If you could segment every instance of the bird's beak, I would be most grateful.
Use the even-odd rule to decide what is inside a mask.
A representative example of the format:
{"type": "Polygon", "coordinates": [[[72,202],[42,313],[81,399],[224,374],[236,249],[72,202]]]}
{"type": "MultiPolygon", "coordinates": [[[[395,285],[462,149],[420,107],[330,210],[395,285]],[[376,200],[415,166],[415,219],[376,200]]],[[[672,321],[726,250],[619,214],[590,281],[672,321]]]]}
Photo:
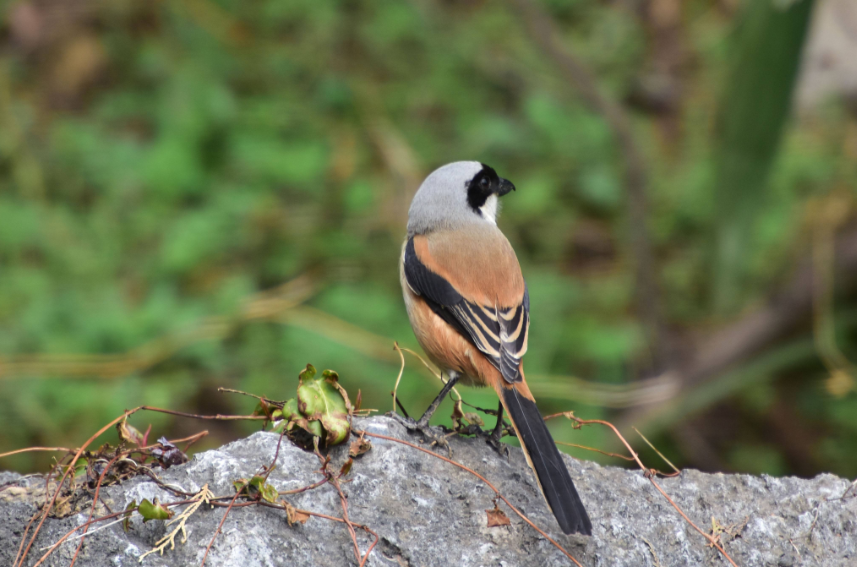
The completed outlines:
{"type": "Polygon", "coordinates": [[[516,189],[514,185],[509,181],[500,177],[498,189],[495,193],[500,197],[501,197],[516,189]]]}

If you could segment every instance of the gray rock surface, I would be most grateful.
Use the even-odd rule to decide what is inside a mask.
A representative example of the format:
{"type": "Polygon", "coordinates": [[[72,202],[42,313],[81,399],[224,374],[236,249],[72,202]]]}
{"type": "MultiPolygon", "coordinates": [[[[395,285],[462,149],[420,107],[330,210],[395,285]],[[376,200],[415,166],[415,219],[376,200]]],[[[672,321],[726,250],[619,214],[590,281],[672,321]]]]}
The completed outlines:
{"type": "MultiPolygon", "coordinates": [[[[493,493],[478,478],[439,459],[395,442],[372,439],[373,449],[356,460],[343,490],[347,494],[351,520],[371,527],[381,538],[366,564],[370,566],[563,566],[572,564],[559,551],[500,503],[512,525],[488,528],[486,510],[493,508],[493,493]]],[[[762,476],[706,474],[686,469],[679,477],[658,481],[690,518],[706,531],[712,529],[712,519],[733,532],[721,535],[726,550],[740,566],[857,566],[857,493],[841,499],[850,482],[827,474],[810,480],[762,476]]],[[[514,449],[508,462],[477,438],[452,438],[453,458],[485,476],[514,504],[586,566],[618,567],[718,565],[729,564],[685,521],[639,472],[565,459],[594,524],[593,537],[563,536],[546,506],[519,449],[514,449]]],[[[289,526],[281,509],[250,507],[230,511],[205,565],[272,566],[356,565],[352,542],[344,524],[314,517],[305,524],[289,526]]],[[[272,459],[279,436],[261,431],[247,438],[195,456],[189,463],[161,473],[162,480],[193,492],[207,482],[217,495],[233,494],[231,480],[250,476],[272,459]]],[[[127,535],[118,523],[87,535],[77,566],[132,566],[167,531],[162,521],[143,524],[138,516],[127,535]]],[[[34,496],[41,498],[44,480],[0,472],[0,565],[11,565],[27,521],[35,511],[34,496]]],[[[161,555],[148,555],[142,565],[198,566],[225,509],[201,509],[187,524],[187,542],[161,555]]],[[[320,480],[318,458],[284,441],[271,481],[280,491],[298,488],[320,480]]],[[[129,501],[158,496],[163,503],[178,499],[144,476],[101,491],[112,510],[122,510],[129,501]]],[[[342,513],[337,492],[329,485],[285,498],[294,506],[339,517],[342,513]]],[[[70,529],[86,521],[87,509],[63,519],[46,521],[26,564],[33,565],[49,546],[70,529]]],[[[383,417],[355,420],[355,428],[415,441],[399,424],[383,417]]],[[[45,565],[68,565],[79,541],[63,543],[45,565]]],[[[346,446],[330,451],[336,465],[346,460],[346,446]]],[[[361,553],[367,549],[372,538],[358,530],[361,553]]]]}

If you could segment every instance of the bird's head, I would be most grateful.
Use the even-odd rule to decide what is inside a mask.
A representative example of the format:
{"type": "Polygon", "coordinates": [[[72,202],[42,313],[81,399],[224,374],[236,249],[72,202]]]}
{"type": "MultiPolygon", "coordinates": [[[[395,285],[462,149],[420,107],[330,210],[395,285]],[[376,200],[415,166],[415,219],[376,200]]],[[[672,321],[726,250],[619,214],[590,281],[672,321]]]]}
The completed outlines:
{"type": "Polygon", "coordinates": [[[408,231],[410,235],[428,232],[440,228],[454,228],[476,222],[487,222],[495,225],[499,207],[498,198],[516,189],[510,181],[499,177],[493,168],[479,162],[471,161],[462,161],[448,164],[437,169],[429,175],[421,185],[414,198],[409,211],[408,231]]]}

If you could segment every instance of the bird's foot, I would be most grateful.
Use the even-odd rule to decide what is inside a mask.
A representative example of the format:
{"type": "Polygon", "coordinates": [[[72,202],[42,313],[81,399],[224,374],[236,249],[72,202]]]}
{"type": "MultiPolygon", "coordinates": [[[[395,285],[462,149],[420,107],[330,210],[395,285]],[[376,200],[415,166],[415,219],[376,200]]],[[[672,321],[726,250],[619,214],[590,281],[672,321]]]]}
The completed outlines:
{"type": "Polygon", "coordinates": [[[401,423],[408,431],[421,433],[425,440],[429,442],[431,446],[443,447],[447,450],[448,456],[452,457],[452,451],[447,440],[447,436],[442,427],[430,427],[428,419],[421,418],[420,420],[415,420],[409,417],[404,417],[396,413],[391,412],[386,415],[401,423]]]}
{"type": "Polygon", "coordinates": [[[509,459],[509,452],[508,445],[501,442],[501,438],[505,432],[505,428],[496,428],[491,434],[486,436],[486,443],[492,447],[500,456],[509,459]]]}
{"type": "Polygon", "coordinates": [[[508,446],[500,441],[500,438],[511,433],[514,437],[514,430],[503,428],[494,428],[490,433],[476,424],[468,424],[468,425],[458,428],[456,432],[462,435],[472,435],[484,438],[487,444],[491,446],[499,455],[508,459],[509,455],[508,446]]]}

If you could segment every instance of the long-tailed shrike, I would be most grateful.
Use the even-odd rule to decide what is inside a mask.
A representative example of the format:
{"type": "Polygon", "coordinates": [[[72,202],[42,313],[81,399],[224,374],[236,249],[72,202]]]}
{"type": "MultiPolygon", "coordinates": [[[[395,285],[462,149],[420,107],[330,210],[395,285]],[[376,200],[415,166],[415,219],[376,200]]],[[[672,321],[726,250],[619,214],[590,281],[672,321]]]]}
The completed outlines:
{"type": "Polygon", "coordinates": [[[455,162],[437,169],[426,178],[415,195],[409,211],[408,232],[401,260],[401,283],[410,321],[419,342],[428,355],[450,378],[420,420],[409,422],[411,429],[427,430],[429,418],[455,383],[493,387],[500,399],[497,426],[491,436],[496,447],[503,429],[502,412],[506,408],[530,466],[534,470],[543,494],[564,533],[591,534],[591,522],[525,380],[522,359],[527,350],[529,322],[529,295],[515,252],[497,225],[498,198],[515,189],[513,183],[499,177],[492,168],[477,162],[455,162]]]}

